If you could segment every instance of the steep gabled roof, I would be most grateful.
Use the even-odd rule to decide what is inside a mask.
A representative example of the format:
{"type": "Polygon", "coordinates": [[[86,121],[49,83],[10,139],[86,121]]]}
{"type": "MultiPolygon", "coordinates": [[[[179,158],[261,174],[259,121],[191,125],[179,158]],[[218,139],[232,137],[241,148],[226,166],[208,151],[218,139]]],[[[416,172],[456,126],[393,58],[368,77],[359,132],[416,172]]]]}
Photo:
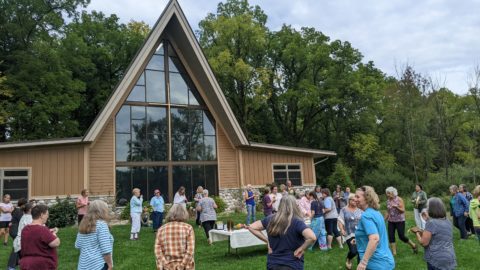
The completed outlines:
{"type": "Polygon", "coordinates": [[[84,137],[83,141],[88,142],[93,142],[99,136],[109,120],[118,109],[128,95],[128,93],[137,80],[162,37],[168,37],[176,49],[178,54],[193,80],[198,87],[210,111],[223,127],[228,136],[233,144],[237,146],[242,145],[248,145],[249,143],[233,113],[215,77],[181,8],[176,0],[171,0],[168,4],[153,28],[150,34],[125,73],[125,75],[119,83],[106,104],[91,126],[84,137]]]}
{"type": "Polygon", "coordinates": [[[196,86],[207,106],[217,122],[222,126],[231,143],[241,147],[262,150],[271,150],[310,155],[314,157],[335,156],[336,152],[312,149],[264,144],[249,142],[243,132],[221,89],[209,64],[177,0],[171,0],[160,16],[146,40],[127,69],[124,76],[118,84],[105,105],[88,130],[83,138],[73,138],[22,142],[0,143],[0,149],[5,149],[21,147],[83,143],[94,142],[102,132],[109,121],[119,109],[140,76],[162,38],[168,38],[196,86]]]}

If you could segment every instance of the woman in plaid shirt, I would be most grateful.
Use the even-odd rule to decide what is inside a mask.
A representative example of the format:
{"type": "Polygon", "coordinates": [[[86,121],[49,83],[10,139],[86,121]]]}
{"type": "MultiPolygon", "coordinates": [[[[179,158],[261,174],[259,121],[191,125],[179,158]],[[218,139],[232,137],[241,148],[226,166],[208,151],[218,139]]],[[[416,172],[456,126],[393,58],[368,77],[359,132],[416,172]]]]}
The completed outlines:
{"type": "Polygon", "coordinates": [[[158,230],[154,247],[156,258],[157,269],[162,270],[174,270],[178,269],[191,270],[195,269],[194,257],[195,239],[194,231],[192,226],[186,223],[189,216],[187,211],[181,204],[174,204],[169,211],[166,217],[166,224],[164,225],[158,230]]]}

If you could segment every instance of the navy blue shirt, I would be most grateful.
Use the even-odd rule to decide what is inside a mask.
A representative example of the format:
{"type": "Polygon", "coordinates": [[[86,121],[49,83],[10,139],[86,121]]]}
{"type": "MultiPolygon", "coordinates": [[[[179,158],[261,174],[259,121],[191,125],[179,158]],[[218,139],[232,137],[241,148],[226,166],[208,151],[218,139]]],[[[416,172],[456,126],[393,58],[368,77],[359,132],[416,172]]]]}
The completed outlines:
{"type": "MultiPolygon", "coordinates": [[[[296,270],[304,270],[304,260],[303,255],[300,259],[294,256],[294,251],[306,242],[302,234],[304,230],[308,228],[304,221],[298,218],[293,218],[289,227],[285,235],[272,236],[268,235],[269,244],[273,252],[267,256],[267,270],[275,266],[284,265],[296,270]]],[[[261,222],[264,228],[266,229],[270,221],[276,214],[264,218],[261,222]]]]}
{"type": "Polygon", "coordinates": [[[322,216],[324,215],[323,212],[324,207],[323,202],[318,200],[315,200],[311,202],[311,211],[315,211],[313,212],[315,213],[313,218],[323,217],[322,216]]]}
{"type": "Polygon", "coordinates": [[[252,196],[254,195],[253,191],[247,191],[247,195],[248,199],[250,196],[251,198],[246,200],[246,204],[249,205],[255,205],[255,203],[254,196],[253,198],[252,196]]]}

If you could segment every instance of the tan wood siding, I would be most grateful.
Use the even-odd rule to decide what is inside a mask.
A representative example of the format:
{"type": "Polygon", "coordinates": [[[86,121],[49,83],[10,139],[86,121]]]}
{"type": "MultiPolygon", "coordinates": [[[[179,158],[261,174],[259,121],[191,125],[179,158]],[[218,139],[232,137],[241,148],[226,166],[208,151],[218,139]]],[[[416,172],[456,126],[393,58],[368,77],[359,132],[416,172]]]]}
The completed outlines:
{"type": "Polygon", "coordinates": [[[234,188],[239,186],[238,161],[237,151],[236,150],[229,141],[224,132],[222,128],[217,124],[217,149],[218,147],[217,155],[219,171],[219,188],[234,188]]]}
{"type": "Polygon", "coordinates": [[[115,195],[114,191],[115,189],[115,154],[114,135],[115,137],[114,128],[114,120],[110,119],[102,134],[98,138],[90,150],[89,171],[90,178],[89,179],[89,189],[92,195],[115,195]]]}
{"type": "Polygon", "coordinates": [[[83,188],[84,182],[84,145],[70,145],[66,146],[49,146],[19,149],[14,150],[10,149],[0,150],[0,168],[13,168],[18,167],[31,168],[30,189],[29,193],[33,197],[79,194],[83,188]]]}
{"type": "Polygon", "coordinates": [[[260,185],[264,185],[273,182],[273,175],[272,164],[277,163],[288,163],[301,164],[302,178],[303,185],[313,185],[315,182],[315,177],[313,167],[313,158],[310,156],[305,156],[263,151],[244,149],[242,152],[243,172],[245,184],[260,185]]]}

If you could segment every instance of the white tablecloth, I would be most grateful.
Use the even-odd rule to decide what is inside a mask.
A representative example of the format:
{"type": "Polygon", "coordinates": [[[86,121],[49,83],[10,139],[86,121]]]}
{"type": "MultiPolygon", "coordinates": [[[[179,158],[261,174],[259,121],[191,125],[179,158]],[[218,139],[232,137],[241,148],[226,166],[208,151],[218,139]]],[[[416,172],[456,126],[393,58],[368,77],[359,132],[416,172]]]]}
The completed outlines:
{"type": "MultiPolygon", "coordinates": [[[[230,247],[235,249],[238,248],[253,246],[260,245],[266,245],[266,243],[262,241],[255,236],[249,231],[246,229],[235,230],[230,232],[229,231],[213,229],[209,231],[209,237],[212,242],[223,241],[230,239],[230,247]]],[[[265,229],[262,233],[267,236],[265,229]]]]}

